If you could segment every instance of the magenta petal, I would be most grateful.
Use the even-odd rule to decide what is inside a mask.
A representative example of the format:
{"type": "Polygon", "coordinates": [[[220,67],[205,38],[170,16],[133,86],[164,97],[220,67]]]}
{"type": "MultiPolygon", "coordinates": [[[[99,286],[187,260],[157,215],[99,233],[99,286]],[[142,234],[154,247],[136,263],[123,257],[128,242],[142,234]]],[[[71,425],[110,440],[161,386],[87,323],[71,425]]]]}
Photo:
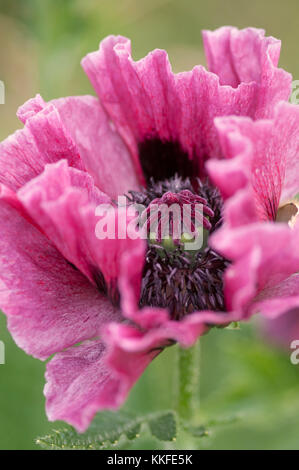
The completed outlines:
{"type": "Polygon", "coordinates": [[[232,228],[236,228],[241,226],[255,222],[257,220],[258,216],[254,199],[252,192],[247,188],[239,191],[225,203],[223,212],[224,214],[224,218],[226,222],[228,227],[232,228]]]}
{"type": "MultiPolygon", "coordinates": [[[[245,226],[232,230],[223,227],[211,239],[212,246],[222,254],[234,262],[225,274],[225,295],[228,309],[237,311],[244,310],[248,315],[259,311],[254,306],[254,302],[273,290],[277,293],[281,290],[281,304],[284,304],[283,286],[287,279],[299,270],[298,225],[292,231],[286,224],[260,223],[245,226]]],[[[261,309],[262,302],[258,305],[261,309]]]]}
{"type": "Polygon", "coordinates": [[[46,108],[47,104],[39,94],[37,94],[34,98],[30,99],[21,106],[19,108],[17,112],[17,116],[22,123],[26,124],[27,120],[33,117],[45,108],[46,108]]]}
{"type": "Polygon", "coordinates": [[[222,159],[211,159],[207,162],[206,166],[210,177],[215,186],[219,188],[223,199],[229,198],[235,194],[239,190],[247,187],[251,176],[252,154],[252,146],[250,141],[242,136],[235,127],[233,118],[216,118],[215,122],[218,133],[219,140],[224,158],[222,159]],[[230,184],[226,184],[229,180],[230,184]]]}
{"type": "Polygon", "coordinates": [[[88,341],[77,347],[71,348],[64,352],[58,354],[48,363],[46,376],[47,382],[44,392],[47,400],[47,414],[50,421],[63,420],[73,425],[80,432],[84,432],[97,411],[103,409],[116,409],[122,405],[132,387],[148,365],[159,352],[159,350],[145,351],[131,350],[125,346],[132,341],[137,341],[141,334],[133,328],[123,325],[112,324],[107,326],[105,336],[108,341],[109,352],[100,341],[88,341]]]}
{"type": "Polygon", "coordinates": [[[0,184],[0,201],[3,202],[7,203],[7,205],[14,209],[28,221],[32,224],[37,227],[35,223],[31,218],[25,208],[22,204],[17,195],[14,191],[2,184],[0,184]]]}
{"type": "Polygon", "coordinates": [[[216,119],[216,123],[223,154],[226,160],[211,160],[208,164],[208,170],[212,180],[216,183],[225,198],[231,198],[225,205],[226,219],[230,221],[231,226],[241,225],[237,222],[238,217],[246,223],[261,220],[275,220],[280,203],[292,198],[299,192],[299,165],[298,161],[299,147],[299,114],[297,106],[282,102],[276,106],[274,120],[265,120],[253,121],[248,118],[236,117],[224,117],[216,119]],[[241,202],[239,189],[243,189],[241,202]],[[228,176],[231,184],[227,185],[228,176]],[[247,215],[244,218],[244,208],[247,215]]]}
{"type": "Polygon", "coordinates": [[[284,156],[285,170],[281,198],[282,202],[294,197],[299,191],[299,122],[299,106],[287,103],[280,103],[276,108],[274,129],[273,133],[275,133],[277,137],[276,141],[274,140],[273,145],[278,147],[277,151],[281,152],[284,156]]]}
{"type": "MultiPolygon", "coordinates": [[[[132,326],[122,324],[112,323],[105,326],[102,332],[103,339],[107,345],[107,355],[106,362],[110,369],[113,377],[119,379],[117,388],[117,392],[114,391],[111,397],[111,401],[105,404],[106,407],[116,407],[121,405],[131,388],[150,362],[166,347],[172,344],[173,341],[177,341],[184,347],[192,346],[196,342],[197,338],[209,329],[208,323],[225,324],[237,319],[236,315],[211,312],[198,312],[188,316],[182,322],[170,321],[162,317],[162,311],[158,309],[152,309],[152,320],[160,318],[157,323],[149,321],[148,325],[150,329],[146,331],[142,331],[132,326]]],[[[140,311],[140,315],[145,315],[150,321],[149,310],[145,312],[140,311]]]]}
{"type": "MultiPolygon", "coordinates": [[[[283,315],[279,315],[277,318],[263,322],[262,326],[263,334],[264,332],[269,340],[276,345],[279,345],[286,349],[286,351],[290,354],[292,347],[292,342],[295,341],[297,342],[299,338],[299,307],[295,308],[290,307],[283,315]]],[[[298,344],[296,343],[296,349],[298,344]]]]}
{"type": "MultiPolygon", "coordinates": [[[[48,165],[40,176],[29,183],[19,191],[18,196],[32,218],[41,228],[67,260],[71,262],[95,284],[101,283],[101,275],[103,275],[108,287],[113,291],[115,290],[121,267],[122,256],[127,251],[134,250],[139,244],[143,245],[143,240],[134,240],[125,237],[122,239],[118,238],[117,224],[121,214],[126,215],[125,210],[119,211],[113,209],[110,198],[95,187],[91,177],[86,173],[68,167],[64,160],[56,164],[48,165]],[[115,239],[98,239],[96,232],[98,223],[102,217],[96,215],[96,209],[103,206],[112,207],[106,214],[115,227],[115,239]]],[[[124,218],[124,227],[126,230],[126,218],[124,218]]]]}
{"type": "Polygon", "coordinates": [[[287,149],[289,145],[289,140],[279,136],[274,128],[274,122],[269,120],[260,120],[255,122],[247,118],[230,117],[232,118],[219,118],[219,130],[223,137],[230,141],[230,145],[234,145],[235,140],[239,141],[243,139],[243,145],[247,147],[247,154],[251,155],[250,164],[251,173],[248,178],[249,190],[256,206],[256,220],[275,220],[276,214],[278,208],[281,195],[285,171],[285,161],[287,149]],[[234,132],[230,130],[234,128],[234,132]]]}
{"type": "Polygon", "coordinates": [[[28,353],[43,360],[55,352],[83,340],[94,336],[105,321],[119,318],[119,313],[113,308],[108,300],[93,287],[79,271],[75,269],[67,262],[47,239],[28,222],[5,202],[1,201],[0,206],[2,224],[0,246],[1,269],[0,274],[1,282],[0,305],[8,318],[8,327],[18,345],[28,353]]]}
{"type": "MultiPolygon", "coordinates": [[[[170,320],[165,317],[163,321],[152,324],[149,330],[141,330],[137,329],[133,326],[115,323],[111,323],[106,325],[103,330],[103,338],[111,353],[114,347],[120,348],[128,353],[145,353],[158,352],[171,344],[172,341],[177,342],[184,347],[190,347],[197,341],[198,337],[209,329],[209,324],[223,325],[239,319],[236,313],[230,314],[220,312],[216,313],[212,311],[199,311],[187,316],[181,321],[176,321],[170,320]]],[[[114,365],[114,361],[110,359],[110,352],[108,357],[108,361],[112,368],[118,369],[114,365]]],[[[158,315],[160,309],[152,309],[158,315]]]]}
{"type": "Polygon", "coordinates": [[[241,315],[245,318],[248,316],[247,310],[250,303],[254,298],[257,292],[258,278],[257,272],[262,260],[261,251],[258,247],[254,247],[249,253],[244,255],[231,266],[227,270],[224,277],[224,286],[225,300],[227,307],[230,311],[241,312],[247,312],[241,315]]]}
{"type": "Polygon", "coordinates": [[[46,398],[46,409],[49,421],[63,420],[74,426],[80,433],[86,430],[95,414],[99,409],[106,408],[114,408],[120,405],[123,397],[119,395],[120,379],[112,375],[111,370],[107,366],[104,359],[105,353],[105,346],[99,341],[88,341],[78,346],[71,348],[63,352],[57,354],[47,365],[46,379],[47,381],[44,391],[46,398]]]}
{"type": "Polygon", "coordinates": [[[77,147],[81,158],[87,171],[93,176],[95,182],[99,188],[113,198],[117,198],[118,194],[123,194],[130,190],[138,189],[139,184],[135,172],[129,151],[106,114],[99,102],[95,97],[89,96],[77,96],[57,99],[52,101],[47,105],[39,94],[35,98],[28,101],[18,110],[18,117],[24,122],[49,106],[53,107],[59,115],[61,121],[77,147]]]}
{"type": "Polygon", "coordinates": [[[299,275],[298,273],[291,276],[280,283],[272,287],[266,288],[255,298],[252,308],[252,312],[258,312],[270,319],[275,318],[284,313],[299,306],[299,275]]]}
{"type": "MultiPolygon", "coordinates": [[[[158,139],[163,142],[175,142],[192,158],[196,155],[200,172],[207,157],[219,157],[221,153],[213,122],[215,117],[223,115],[232,115],[267,116],[272,114],[272,108],[278,99],[288,98],[290,91],[291,76],[275,68],[274,64],[261,68],[267,59],[269,63],[276,61],[278,43],[271,39],[263,39],[260,34],[255,39],[256,47],[260,49],[260,66],[256,77],[259,81],[242,82],[238,88],[220,85],[218,77],[200,66],[196,67],[190,72],[173,75],[166,51],[156,50],[150,53],[142,60],[134,62],[131,56],[130,40],[120,36],[111,36],[102,41],[99,51],[88,54],[82,61],[83,67],[91,81],[103,105],[127,144],[137,164],[139,160],[138,145],[151,138],[158,139]],[[280,79],[283,74],[284,82],[280,79]]],[[[246,30],[239,35],[245,35],[251,41],[250,35],[246,30]]]]}
{"type": "Polygon", "coordinates": [[[233,87],[237,87],[242,83],[248,83],[252,82],[256,83],[257,117],[267,117],[273,115],[273,105],[281,100],[288,100],[291,92],[291,75],[282,69],[277,68],[280,52],[281,42],[273,37],[265,37],[265,31],[253,28],[248,28],[241,30],[231,27],[222,27],[214,31],[204,31],[203,36],[208,65],[210,71],[215,73],[219,76],[221,85],[229,85],[233,87]]]}
{"type": "Polygon", "coordinates": [[[83,67],[90,79],[99,97],[102,104],[108,113],[133,154],[137,165],[139,164],[137,143],[143,141],[146,137],[156,133],[164,140],[171,140],[171,134],[174,130],[173,119],[176,108],[174,100],[174,80],[172,76],[167,55],[164,51],[156,51],[150,54],[143,60],[136,63],[131,59],[130,40],[120,36],[115,37],[109,36],[101,43],[99,51],[87,55],[82,62],[83,67]]]}
{"type": "MultiPolygon", "coordinates": [[[[96,266],[96,262],[89,256],[84,235],[84,222],[80,214],[84,208],[94,215],[97,204],[104,203],[110,203],[110,199],[96,188],[91,177],[86,173],[68,167],[65,159],[55,164],[47,166],[42,174],[25,185],[18,193],[18,197],[32,218],[63,255],[67,259],[79,269],[93,282],[93,270],[96,266]]],[[[95,225],[89,228],[95,236],[95,225]]]]}
{"type": "Polygon", "coordinates": [[[125,254],[122,259],[119,281],[119,286],[121,293],[121,304],[124,315],[139,323],[139,319],[138,304],[141,292],[141,287],[142,275],[145,259],[146,246],[143,244],[138,244],[135,249],[125,254]]]}
{"type": "Polygon", "coordinates": [[[67,159],[69,165],[79,169],[84,169],[78,150],[72,139],[65,129],[61,119],[57,111],[53,106],[49,105],[37,114],[28,117],[24,128],[16,132],[1,143],[0,144],[0,183],[2,183],[11,189],[16,190],[41,173],[47,163],[52,163],[64,158],[67,159]]]}
{"type": "Polygon", "coordinates": [[[137,177],[129,151],[97,99],[91,96],[80,96],[59,99],[52,102],[57,109],[65,126],[70,133],[79,150],[82,159],[88,172],[93,176],[95,183],[98,187],[112,198],[117,198],[118,195],[123,195],[129,191],[138,189],[139,185],[137,177]]]}

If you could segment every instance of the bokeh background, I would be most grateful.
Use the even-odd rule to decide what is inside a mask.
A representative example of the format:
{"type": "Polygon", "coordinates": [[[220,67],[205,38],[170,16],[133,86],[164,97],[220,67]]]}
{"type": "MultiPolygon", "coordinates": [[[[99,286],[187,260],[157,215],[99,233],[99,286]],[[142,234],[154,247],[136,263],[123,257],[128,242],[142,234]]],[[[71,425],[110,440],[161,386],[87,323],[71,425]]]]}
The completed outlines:
{"type": "MultiPolygon", "coordinates": [[[[297,0],[256,0],[210,1],[185,0],[0,0],[0,78],[6,85],[6,104],[0,106],[0,139],[4,138],[20,126],[15,116],[18,106],[39,92],[46,100],[66,95],[94,93],[80,66],[80,59],[88,52],[97,48],[100,40],[108,34],[124,34],[132,39],[134,57],[138,59],[154,48],[166,48],[175,71],[190,69],[197,63],[205,64],[201,36],[201,29],[213,29],[228,23],[240,27],[253,26],[265,28],[268,34],[282,39],[283,45],[280,65],[292,73],[295,79],[299,77],[298,46],[298,26],[299,4],[297,0]]],[[[291,365],[288,351],[282,351],[269,344],[264,338],[257,324],[242,325],[241,330],[214,330],[201,340],[201,408],[203,422],[219,417],[228,423],[211,429],[210,436],[197,440],[197,448],[232,449],[299,449],[299,366],[291,365]]],[[[15,346],[6,329],[5,318],[0,312],[0,339],[6,344],[6,365],[0,365],[0,449],[37,449],[33,439],[48,432],[56,426],[47,422],[44,410],[43,390],[45,365],[27,356],[15,346]]],[[[152,363],[133,391],[126,406],[134,410],[145,412],[162,408],[169,408],[175,364],[175,348],[171,348],[152,363]]],[[[159,444],[148,436],[133,444],[133,448],[159,448],[159,444]]]]}

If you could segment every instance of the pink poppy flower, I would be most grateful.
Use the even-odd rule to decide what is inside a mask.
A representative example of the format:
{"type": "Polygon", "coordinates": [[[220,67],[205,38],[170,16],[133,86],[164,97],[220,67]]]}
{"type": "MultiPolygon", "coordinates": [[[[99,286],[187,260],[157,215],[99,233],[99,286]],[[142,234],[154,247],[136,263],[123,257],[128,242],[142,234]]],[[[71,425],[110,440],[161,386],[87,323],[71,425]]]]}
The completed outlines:
{"type": "MultiPolygon", "coordinates": [[[[94,235],[97,222],[96,208],[99,204],[112,202],[118,195],[128,195],[128,201],[148,204],[172,192],[179,201],[187,198],[192,205],[195,194],[200,197],[206,207],[206,227],[209,233],[217,232],[222,222],[222,198],[217,188],[221,189],[224,199],[247,182],[249,171],[244,173],[243,164],[248,158],[242,153],[229,161],[223,143],[225,136],[218,134],[214,122],[216,116],[241,115],[256,118],[272,118],[275,104],[290,97],[291,76],[277,67],[281,42],[273,38],[265,38],[262,31],[250,28],[242,31],[228,27],[203,34],[210,72],[199,65],[189,72],[173,75],[166,52],[157,50],[138,62],[131,60],[129,40],[121,37],[109,37],[102,42],[98,51],[88,55],[83,61],[83,66],[95,89],[99,99],[89,96],[63,98],[46,104],[39,95],[21,107],[18,114],[25,126],[2,143],[0,149],[0,165],[2,233],[0,244],[1,270],[0,304],[8,318],[8,327],[17,344],[29,354],[43,360],[55,354],[47,365],[46,383],[47,413],[50,420],[64,419],[81,431],[86,429],[98,409],[119,407],[123,403],[130,389],[151,360],[167,346],[176,342],[188,348],[212,324],[223,324],[240,317],[244,287],[250,283],[247,279],[256,275],[256,259],[251,253],[242,276],[223,289],[223,276],[228,264],[227,260],[207,245],[192,258],[179,251],[158,255],[155,247],[139,239],[99,239],[94,235]],[[215,165],[212,185],[207,178],[206,163],[210,158],[215,165]]],[[[109,214],[116,226],[126,209],[120,209],[109,214]]],[[[240,268],[237,260],[230,270],[240,268]]],[[[239,138],[235,147],[243,146],[239,138]]]]}

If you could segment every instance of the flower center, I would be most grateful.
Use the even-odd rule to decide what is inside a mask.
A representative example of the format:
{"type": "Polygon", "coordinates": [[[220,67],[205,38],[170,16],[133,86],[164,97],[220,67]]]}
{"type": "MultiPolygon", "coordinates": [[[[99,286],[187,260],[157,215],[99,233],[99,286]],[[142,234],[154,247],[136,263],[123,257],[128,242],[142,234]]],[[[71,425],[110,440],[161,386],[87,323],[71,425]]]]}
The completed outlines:
{"type": "Polygon", "coordinates": [[[162,141],[158,138],[148,138],[139,144],[139,153],[141,166],[147,182],[152,180],[156,182],[160,181],[164,181],[172,177],[177,173],[185,178],[197,173],[196,169],[197,167],[196,161],[190,160],[187,153],[183,151],[180,145],[176,142],[166,141],[162,141]]]}
{"type": "Polygon", "coordinates": [[[151,180],[148,188],[140,192],[129,192],[128,199],[131,204],[142,204],[146,206],[142,219],[146,224],[148,235],[148,246],[143,274],[140,301],[140,307],[149,306],[163,308],[167,308],[170,312],[172,319],[178,320],[190,313],[202,310],[212,310],[221,311],[225,310],[223,291],[223,274],[229,262],[212,250],[205,242],[206,237],[221,225],[222,200],[217,189],[210,184],[208,180],[204,181],[197,179],[191,182],[189,178],[183,179],[175,176],[172,178],[157,182],[151,180]],[[194,246],[189,240],[195,241],[201,231],[204,243],[194,246]],[[161,206],[166,209],[167,215],[165,219],[161,206]],[[169,211],[175,205],[176,212],[169,211]],[[181,217],[176,218],[175,214],[181,217]]]}
{"type": "Polygon", "coordinates": [[[151,239],[161,243],[162,240],[173,240],[174,244],[178,245],[186,240],[198,239],[199,235],[203,235],[204,230],[207,231],[211,229],[211,224],[208,217],[214,217],[214,211],[209,207],[205,198],[193,193],[188,188],[176,193],[168,191],[159,198],[155,198],[149,205],[142,215],[147,225],[147,229],[151,239]]]}

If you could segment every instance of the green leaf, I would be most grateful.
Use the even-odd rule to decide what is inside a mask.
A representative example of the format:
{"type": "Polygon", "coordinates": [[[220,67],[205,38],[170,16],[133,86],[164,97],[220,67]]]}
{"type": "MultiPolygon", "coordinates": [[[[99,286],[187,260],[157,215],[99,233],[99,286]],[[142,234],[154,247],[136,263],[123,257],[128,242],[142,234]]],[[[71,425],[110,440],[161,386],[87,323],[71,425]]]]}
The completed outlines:
{"type": "Polygon", "coordinates": [[[194,427],[190,426],[185,426],[185,429],[187,432],[195,437],[200,437],[198,438],[207,437],[210,435],[210,431],[204,426],[198,426],[194,427]]]}
{"type": "Polygon", "coordinates": [[[164,414],[160,414],[153,418],[149,419],[148,424],[151,432],[153,436],[162,441],[170,441],[175,440],[177,431],[176,420],[173,412],[168,412],[164,414]]]}
{"type": "Polygon", "coordinates": [[[54,431],[53,434],[36,439],[36,443],[44,448],[61,449],[100,449],[117,444],[123,434],[127,439],[132,440],[137,437],[140,431],[141,424],[135,416],[123,411],[117,413],[106,411],[96,415],[96,416],[89,428],[84,434],[78,434],[71,426],[63,429],[54,431]]]}
{"type": "Polygon", "coordinates": [[[124,411],[114,412],[107,411],[97,414],[89,428],[85,433],[79,434],[70,426],[53,432],[52,434],[36,439],[36,443],[44,448],[57,449],[83,449],[96,450],[118,445],[121,437],[124,439],[131,440],[138,438],[140,435],[141,425],[147,424],[153,436],[160,440],[166,441],[175,439],[176,435],[176,421],[174,413],[170,411],[153,413],[148,415],[139,417],[124,411]]]}

